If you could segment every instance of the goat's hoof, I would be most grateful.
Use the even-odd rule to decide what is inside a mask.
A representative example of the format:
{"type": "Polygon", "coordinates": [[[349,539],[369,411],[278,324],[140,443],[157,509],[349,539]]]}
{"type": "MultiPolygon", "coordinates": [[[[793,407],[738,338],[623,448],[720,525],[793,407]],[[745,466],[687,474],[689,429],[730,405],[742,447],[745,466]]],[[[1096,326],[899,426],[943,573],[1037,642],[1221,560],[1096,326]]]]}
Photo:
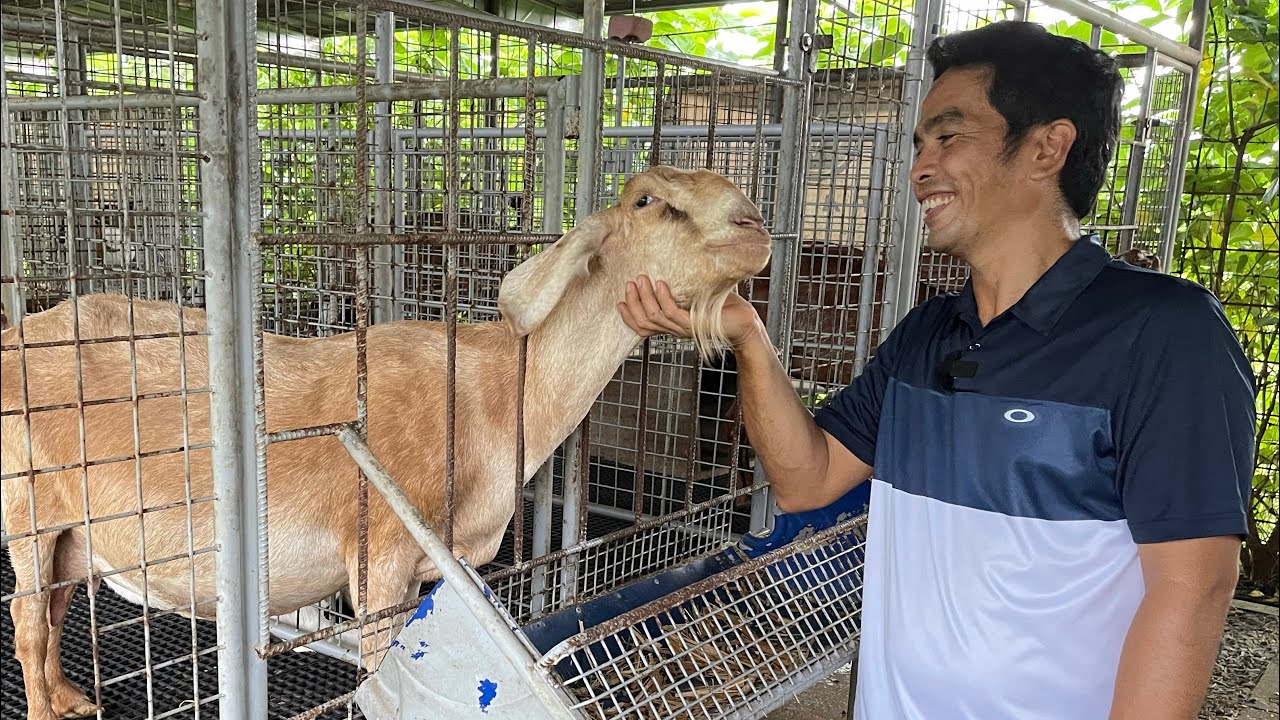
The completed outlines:
{"type": "Polygon", "coordinates": [[[99,710],[99,706],[88,699],[84,692],[74,691],[68,691],[60,697],[55,697],[52,704],[55,715],[59,718],[67,719],[92,717],[96,716],[99,710]]]}

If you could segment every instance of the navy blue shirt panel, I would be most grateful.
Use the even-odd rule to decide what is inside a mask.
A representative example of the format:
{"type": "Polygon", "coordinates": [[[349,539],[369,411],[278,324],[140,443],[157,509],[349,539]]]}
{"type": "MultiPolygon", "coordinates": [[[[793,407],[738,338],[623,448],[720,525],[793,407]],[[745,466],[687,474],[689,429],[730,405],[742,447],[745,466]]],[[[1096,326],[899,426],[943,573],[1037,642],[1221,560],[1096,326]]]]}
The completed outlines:
{"type": "Polygon", "coordinates": [[[921,457],[941,451],[971,489],[952,489],[974,506],[1013,514],[1046,513],[1058,518],[1090,513],[1098,519],[1126,519],[1136,543],[1245,532],[1253,470],[1254,382],[1251,368],[1218,301],[1195,283],[1116,262],[1096,243],[1082,239],[1060,258],[1012,308],[982,327],[971,288],[934,298],[913,309],[878,349],[862,374],[814,413],[817,423],[878,473],[920,481],[921,457]],[[986,400],[1036,412],[1030,403],[1044,403],[1058,431],[1031,437],[1031,427],[985,426],[976,419],[1006,412],[986,400]],[[1017,464],[1044,486],[1021,488],[987,480],[1010,472],[1008,465],[1017,464]],[[973,363],[973,377],[954,377],[948,387],[942,373],[951,359],[973,363]],[[1075,488],[1073,507],[1062,506],[1056,485],[1073,481],[1091,486],[1075,488]],[[894,392],[894,417],[881,417],[887,392],[894,392]],[[1094,456],[1081,465],[1081,451],[1094,456]],[[964,453],[983,455],[971,462],[964,453]]]}

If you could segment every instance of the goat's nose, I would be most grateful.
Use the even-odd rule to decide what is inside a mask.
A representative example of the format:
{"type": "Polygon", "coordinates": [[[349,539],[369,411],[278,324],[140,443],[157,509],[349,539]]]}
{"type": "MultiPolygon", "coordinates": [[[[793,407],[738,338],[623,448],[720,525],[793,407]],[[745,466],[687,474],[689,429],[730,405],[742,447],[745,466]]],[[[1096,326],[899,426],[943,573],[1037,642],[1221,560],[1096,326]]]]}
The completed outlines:
{"type": "Polygon", "coordinates": [[[738,215],[733,221],[736,225],[746,228],[759,230],[763,230],[763,219],[759,214],[753,213],[738,215]]]}

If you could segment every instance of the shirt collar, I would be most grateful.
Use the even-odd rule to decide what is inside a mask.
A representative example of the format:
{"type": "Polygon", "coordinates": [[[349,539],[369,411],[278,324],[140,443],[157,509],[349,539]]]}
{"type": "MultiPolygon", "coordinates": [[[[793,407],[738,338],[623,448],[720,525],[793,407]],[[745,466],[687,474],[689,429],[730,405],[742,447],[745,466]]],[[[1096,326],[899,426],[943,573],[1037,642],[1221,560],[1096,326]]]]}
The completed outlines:
{"type": "MultiPolygon", "coordinates": [[[[1047,334],[1070,305],[1111,260],[1110,254],[1101,245],[1097,235],[1088,235],[1080,237],[1032,286],[1008,311],[1038,333],[1047,334]]],[[[975,327],[979,326],[976,303],[970,276],[961,292],[957,306],[957,315],[975,327]]]]}

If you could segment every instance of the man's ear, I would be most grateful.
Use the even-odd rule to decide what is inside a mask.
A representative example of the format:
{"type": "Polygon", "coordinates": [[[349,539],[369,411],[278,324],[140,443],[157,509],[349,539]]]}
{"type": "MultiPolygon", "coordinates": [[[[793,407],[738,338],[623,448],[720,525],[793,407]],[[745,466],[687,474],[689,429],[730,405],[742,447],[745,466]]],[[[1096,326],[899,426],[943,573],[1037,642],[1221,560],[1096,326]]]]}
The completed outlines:
{"type": "Polygon", "coordinates": [[[1056,176],[1061,170],[1077,137],[1075,125],[1071,121],[1064,119],[1058,119],[1034,130],[1034,141],[1031,145],[1031,160],[1033,164],[1032,179],[1041,180],[1056,176]]]}
{"type": "Polygon", "coordinates": [[[502,281],[497,302],[499,310],[518,336],[526,335],[543,322],[571,284],[587,275],[589,262],[597,253],[613,228],[602,212],[588,217],[547,249],[543,250],[514,268],[502,281]]]}

